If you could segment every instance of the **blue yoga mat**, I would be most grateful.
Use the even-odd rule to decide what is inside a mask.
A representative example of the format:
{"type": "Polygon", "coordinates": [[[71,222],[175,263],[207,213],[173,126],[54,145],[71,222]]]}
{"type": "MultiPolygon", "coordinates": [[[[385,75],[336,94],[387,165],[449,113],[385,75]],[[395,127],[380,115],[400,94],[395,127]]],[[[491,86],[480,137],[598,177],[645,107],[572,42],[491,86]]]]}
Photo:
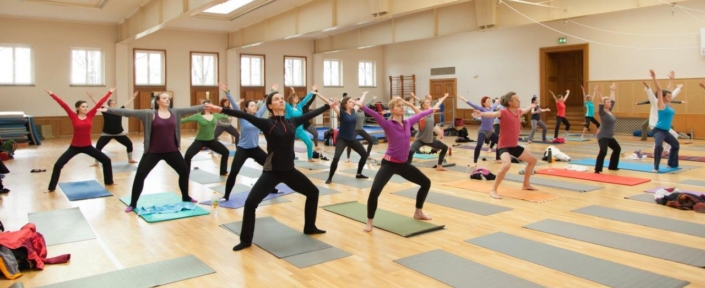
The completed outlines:
{"type": "MultiPolygon", "coordinates": [[[[243,192],[237,193],[230,195],[230,200],[220,203],[219,206],[225,208],[237,209],[243,207],[248,196],[250,191],[243,192]]],[[[296,192],[284,184],[282,183],[276,186],[280,193],[275,194],[271,193],[262,200],[264,201],[293,193],[296,192]]],[[[213,201],[209,200],[198,203],[204,205],[211,205],[213,201]]]]}
{"type": "Polygon", "coordinates": [[[59,186],[64,193],[70,201],[75,201],[103,197],[114,196],[109,192],[101,185],[97,181],[93,180],[88,181],[71,182],[65,183],[60,183],[59,186]]]}
{"type": "MultiPolygon", "coordinates": [[[[137,213],[139,207],[154,206],[170,205],[182,202],[181,196],[175,194],[170,192],[164,192],[166,193],[144,194],[139,197],[137,208],[136,206],[133,213],[137,213]]],[[[211,213],[199,206],[195,206],[195,210],[184,210],[174,213],[140,215],[144,220],[150,223],[165,221],[196,216],[207,215],[211,213]]],[[[131,200],[131,196],[125,196],[120,198],[119,200],[128,206],[131,200]]]]}
{"type": "MultiPolygon", "coordinates": [[[[618,168],[620,169],[636,171],[645,172],[653,172],[653,162],[647,163],[642,163],[628,162],[620,161],[618,168]]],[[[568,162],[571,164],[584,165],[595,166],[596,162],[596,159],[590,158],[586,158],[568,162]]],[[[659,173],[668,173],[676,171],[682,168],[677,168],[659,167],[659,173]]],[[[606,160],[604,162],[604,167],[608,167],[610,161],[606,160]]]]}
{"type": "Polygon", "coordinates": [[[235,155],[236,151],[232,150],[229,150],[229,157],[234,157],[235,155]]]}

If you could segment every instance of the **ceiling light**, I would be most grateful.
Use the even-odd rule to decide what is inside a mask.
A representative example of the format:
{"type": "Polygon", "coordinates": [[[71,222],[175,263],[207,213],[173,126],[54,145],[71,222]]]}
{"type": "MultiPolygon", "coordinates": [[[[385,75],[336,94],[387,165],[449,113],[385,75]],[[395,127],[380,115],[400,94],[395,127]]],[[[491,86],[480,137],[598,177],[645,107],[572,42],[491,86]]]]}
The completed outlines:
{"type": "Polygon", "coordinates": [[[338,29],[338,27],[329,27],[331,28],[327,28],[323,30],[322,31],[322,32],[326,32],[331,31],[338,29]]]}
{"type": "Polygon", "coordinates": [[[208,9],[204,11],[205,13],[224,14],[228,14],[237,9],[253,1],[254,0],[229,0],[229,1],[219,4],[208,9]]]}
{"type": "Polygon", "coordinates": [[[294,35],[288,36],[283,39],[287,40],[285,39],[291,39],[296,38],[302,35],[303,34],[298,34],[294,35]]]}

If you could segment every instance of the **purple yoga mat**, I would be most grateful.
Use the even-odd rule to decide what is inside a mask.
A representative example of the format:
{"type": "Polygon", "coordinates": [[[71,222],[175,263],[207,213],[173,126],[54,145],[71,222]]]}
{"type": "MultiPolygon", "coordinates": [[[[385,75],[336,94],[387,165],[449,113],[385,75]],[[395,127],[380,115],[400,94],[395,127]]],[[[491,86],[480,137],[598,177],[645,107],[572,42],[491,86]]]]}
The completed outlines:
{"type": "MultiPolygon", "coordinates": [[[[248,196],[250,191],[236,193],[230,195],[230,200],[223,202],[221,202],[219,206],[224,208],[237,209],[243,207],[248,196]]],[[[262,200],[263,201],[282,196],[290,194],[295,192],[285,184],[281,183],[276,186],[280,193],[274,194],[270,194],[262,200]]],[[[198,203],[204,205],[211,205],[213,201],[209,200],[198,203]]]]}
{"type": "MultiPolygon", "coordinates": [[[[696,195],[705,195],[705,192],[693,191],[688,190],[684,190],[680,188],[677,189],[679,189],[681,193],[686,193],[696,195]]],[[[650,193],[654,193],[659,190],[661,189],[668,188],[674,188],[674,187],[657,187],[645,191],[645,192],[650,193]]]]}
{"type": "MultiPolygon", "coordinates": [[[[455,148],[467,149],[474,150],[476,146],[470,145],[463,145],[459,146],[455,146],[454,148],[455,148]]],[[[487,147],[482,147],[481,150],[484,151],[489,151],[489,148],[487,147]]],[[[493,149],[492,149],[493,152],[497,150],[493,149]]]]}

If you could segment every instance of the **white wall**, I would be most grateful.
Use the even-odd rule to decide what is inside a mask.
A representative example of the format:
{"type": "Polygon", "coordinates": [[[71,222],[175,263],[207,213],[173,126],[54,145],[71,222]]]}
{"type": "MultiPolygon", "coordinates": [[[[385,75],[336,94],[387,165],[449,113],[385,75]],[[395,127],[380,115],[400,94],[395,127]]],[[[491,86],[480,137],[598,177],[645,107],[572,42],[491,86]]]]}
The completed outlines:
{"type": "MultiPolygon", "coordinates": [[[[111,25],[61,22],[29,19],[0,17],[0,44],[18,44],[31,45],[33,49],[34,63],[34,86],[0,86],[0,111],[21,111],[34,116],[65,116],[65,112],[47,95],[44,89],[50,89],[72,107],[76,100],[89,100],[85,94],[86,90],[92,93],[97,97],[104,95],[110,87],[115,86],[115,43],[117,39],[117,25],[111,25]],[[103,50],[105,69],[105,87],[70,86],[71,60],[71,48],[98,48],[103,50]]],[[[126,91],[116,91],[119,96],[126,91]]],[[[9,65],[6,63],[0,63],[0,65],[9,65]]]]}
{"type": "MultiPolygon", "coordinates": [[[[509,91],[516,91],[525,104],[539,89],[539,48],[556,46],[558,37],[567,37],[569,44],[587,43],[573,36],[626,47],[615,47],[591,42],[589,50],[589,81],[637,79],[646,79],[650,68],[656,69],[661,77],[665,77],[667,71],[675,70],[679,78],[705,77],[705,57],[700,55],[700,28],[705,20],[704,16],[699,22],[675,8],[672,16],[670,6],[663,5],[653,7],[579,18],[572,21],[602,29],[637,34],[663,34],[692,33],[687,35],[669,36],[640,36],[610,33],[561,21],[551,22],[549,26],[566,33],[556,32],[535,24],[517,27],[503,28],[494,31],[462,33],[426,40],[389,45],[384,48],[386,74],[395,75],[417,74],[417,91],[428,91],[429,79],[457,77],[458,81],[458,94],[476,102],[483,96],[499,96],[509,91]],[[430,76],[430,68],[456,66],[456,75],[430,76]]],[[[694,3],[689,2],[689,7],[705,10],[705,2],[694,3]]],[[[459,108],[470,108],[464,103],[459,103],[459,108]]]]}
{"type": "Polygon", "coordinates": [[[323,87],[320,91],[324,96],[341,98],[343,93],[347,93],[351,96],[358,96],[365,91],[369,91],[368,98],[375,94],[380,100],[389,99],[388,91],[384,88],[388,86],[388,75],[385,70],[385,52],[383,47],[374,47],[362,49],[352,49],[339,52],[321,53],[314,55],[314,79],[322,88],[323,80],[323,63],[324,59],[341,60],[343,65],[343,87],[323,87]],[[358,76],[358,65],[360,61],[374,61],[376,64],[376,87],[372,88],[368,87],[359,87],[358,76]]]}

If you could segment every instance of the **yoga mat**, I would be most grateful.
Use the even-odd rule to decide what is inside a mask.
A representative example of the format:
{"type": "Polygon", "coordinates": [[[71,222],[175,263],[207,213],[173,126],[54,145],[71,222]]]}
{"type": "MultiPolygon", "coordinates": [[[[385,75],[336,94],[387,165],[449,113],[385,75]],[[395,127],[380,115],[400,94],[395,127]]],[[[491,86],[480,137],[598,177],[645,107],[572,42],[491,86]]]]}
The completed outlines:
{"type": "Polygon", "coordinates": [[[330,168],[329,166],[305,161],[295,161],[294,164],[296,169],[302,169],[315,170],[326,169],[330,168]]]}
{"type": "Polygon", "coordinates": [[[222,176],[200,169],[195,170],[190,170],[189,180],[202,184],[209,184],[225,182],[228,176],[222,176]]]}
{"type": "MultiPolygon", "coordinates": [[[[534,143],[544,144],[553,145],[561,145],[566,143],[555,143],[551,141],[547,141],[535,140],[531,142],[534,143]]],[[[528,139],[524,138],[520,138],[519,141],[520,142],[528,143],[528,139]]]]}
{"type": "Polygon", "coordinates": [[[307,148],[294,146],[294,148],[293,148],[295,152],[304,153],[308,152],[307,151],[307,148]]]}
{"type": "MultiPolygon", "coordinates": [[[[561,198],[561,197],[537,191],[522,190],[508,187],[505,185],[500,185],[498,193],[500,196],[518,199],[538,203],[542,203],[561,198]]],[[[482,180],[463,180],[459,181],[444,183],[442,184],[466,190],[471,189],[478,192],[489,194],[493,186],[493,182],[482,180]]]]}
{"type": "MultiPolygon", "coordinates": [[[[647,163],[628,162],[624,161],[620,161],[618,168],[621,169],[651,173],[654,169],[653,162],[647,163]]],[[[570,164],[583,165],[595,166],[596,159],[592,158],[586,158],[584,159],[574,160],[570,162],[570,164]]],[[[676,171],[682,168],[676,168],[662,167],[665,165],[661,165],[659,169],[659,173],[667,173],[676,171]]],[[[605,168],[609,166],[609,160],[605,160],[603,164],[605,168]]]]}
{"type": "MultiPolygon", "coordinates": [[[[600,186],[579,183],[573,182],[568,182],[550,179],[533,176],[530,179],[530,183],[536,185],[555,188],[563,189],[578,192],[588,192],[604,188],[600,186]]],[[[524,179],[524,175],[506,174],[504,180],[516,182],[523,183],[524,179]]]]}
{"type": "MultiPolygon", "coordinates": [[[[443,229],[445,225],[438,225],[404,216],[378,208],[375,215],[374,223],[374,227],[405,237],[409,237],[437,230],[443,229]]],[[[367,223],[367,206],[352,200],[351,202],[346,202],[324,206],[322,208],[327,211],[335,213],[365,224],[367,223]]]]}
{"type": "Polygon", "coordinates": [[[415,153],[413,157],[413,158],[422,159],[437,159],[438,157],[438,155],[436,154],[425,154],[415,153]]]}
{"type": "Polygon", "coordinates": [[[93,180],[86,181],[71,182],[63,183],[59,183],[59,186],[64,194],[67,196],[70,201],[75,201],[95,198],[113,196],[110,192],[109,192],[101,185],[97,181],[93,180]]]}
{"type": "Polygon", "coordinates": [[[335,260],[346,257],[352,255],[352,254],[340,249],[333,247],[327,248],[291,256],[285,258],[283,259],[299,268],[304,268],[315,265],[335,260]]]}
{"type": "Polygon", "coordinates": [[[136,163],[135,164],[131,164],[126,162],[112,162],[112,169],[113,173],[119,173],[135,171],[137,170],[136,163]]]}
{"type": "Polygon", "coordinates": [[[214,159],[211,157],[214,156],[208,153],[210,152],[199,152],[193,157],[191,161],[199,161],[210,160],[214,159]]]}
{"type": "MultiPolygon", "coordinates": [[[[705,192],[688,190],[687,190],[679,188],[677,189],[680,190],[680,193],[686,193],[696,195],[704,195],[705,193],[705,192]]],[[[659,190],[661,189],[668,188],[674,188],[672,187],[658,187],[650,189],[643,191],[649,193],[654,193],[659,190]]]]}
{"type": "MultiPolygon", "coordinates": [[[[337,173],[333,175],[332,184],[339,184],[361,189],[369,189],[372,185],[372,181],[373,177],[367,174],[364,174],[370,177],[369,179],[358,179],[353,176],[349,176],[344,174],[337,173]]],[[[327,171],[317,173],[308,175],[306,175],[310,178],[318,179],[324,181],[328,179],[329,175],[329,171],[327,171]]]]}
{"type": "MultiPolygon", "coordinates": [[[[244,184],[236,183],[231,192],[241,192],[248,191],[253,187],[246,185],[242,185],[244,184]]],[[[219,186],[217,186],[211,187],[209,188],[224,195],[225,193],[225,186],[223,185],[219,186]]]]}
{"type": "Polygon", "coordinates": [[[237,176],[243,176],[253,178],[258,178],[262,175],[263,171],[261,168],[254,168],[246,166],[242,166],[237,176]]]}
{"type": "MultiPolygon", "coordinates": [[[[279,222],[274,217],[260,217],[256,219],[253,243],[272,254],[278,258],[283,258],[291,256],[332,247],[332,246],[307,235],[300,231],[295,230],[279,222]]],[[[223,228],[239,236],[242,228],[242,221],[238,221],[219,225],[223,228]]]]}
{"type": "Polygon", "coordinates": [[[581,142],[591,141],[589,140],[591,139],[587,138],[573,137],[572,137],[565,138],[566,141],[581,142]]]}
{"type": "MultiPolygon", "coordinates": [[[[474,150],[476,146],[474,145],[458,145],[460,146],[455,146],[452,148],[456,148],[465,149],[474,150]]],[[[485,146],[484,146],[480,149],[483,151],[488,151],[491,149],[485,146]]],[[[492,152],[495,152],[496,150],[497,149],[492,149],[492,152]]]]}
{"type": "Polygon", "coordinates": [[[705,225],[667,218],[632,212],[611,208],[595,205],[589,206],[571,211],[579,213],[604,218],[612,220],[635,224],[658,229],[686,234],[701,237],[705,237],[705,225]]]}
{"type": "MultiPolygon", "coordinates": [[[[699,156],[687,156],[679,155],[678,159],[680,160],[687,161],[701,162],[705,162],[705,157],[699,156]]],[[[650,158],[654,158],[654,154],[652,153],[642,153],[645,155],[650,158]]],[[[662,157],[662,159],[668,159],[668,156],[664,156],[666,157],[662,157]]]]}
{"type": "Polygon", "coordinates": [[[656,288],[673,287],[677,288],[686,286],[691,283],[639,269],[564,249],[500,232],[467,240],[466,242],[517,258],[588,280],[611,287],[636,287],[645,288],[652,287],[656,288]]]}
{"type": "Polygon", "coordinates": [[[453,287],[508,287],[517,288],[544,287],[528,281],[478,263],[439,249],[399,259],[393,261],[408,268],[453,287]]]}
{"type": "Polygon", "coordinates": [[[235,150],[229,150],[229,152],[228,156],[230,157],[234,157],[236,152],[235,150]]]}
{"type": "Polygon", "coordinates": [[[550,219],[541,221],[524,226],[525,228],[594,244],[671,261],[702,268],[705,267],[705,250],[698,249],[680,245],[638,237],[626,234],[608,231],[571,223],[550,219]]]}
{"type": "Polygon", "coordinates": [[[614,175],[604,174],[599,174],[591,172],[581,172],[563,169],[546,168],[548,169],[544,169],[536,170],[537,174],[541,174],[562,177],[586,180],[595,182],[599,182],[623,185],[630,186],[634,186],[651,181],[650,179],[631,177],[614,175]]]}
{"type": "MultiPolygon", "coordinates": [[[[363,169],[363,170],[362,174],[368,176],[372,181],[376,176],[377,170],[363,169]]],[[[398,175],[393,175],[391,179],[390,178],[390,182],[399,183],[405,183],[409,182],[409,181],[398,175]]],[[[355,168],[353,169],[348,169],[340,171],[340,172],[347,173],[354,175],[358,174],[357,173],[357,169],[355,168]]],[[[335,180],[338,176],[337,172],[333,179],[335,182],[335,180]]]]}
{"type": "MultiPolygon", "coordinates": [[[[219,206],[224,208],[237,209],[243,207],[248,196],[250,192],[251,187],[244,192],[234,193],[231,194],[228,201],[220,202],[219,206]]],[[[263,200],[268,200],[279,197],[294,193],[294,191],[289,188],[284,184],[279,184],[275,187],[281,192],[276,194],[272,193],[268,194],[263,200]]],[[[211,206],[212,200],[205,201],[199,202],[199,204],[211,206]]],[[[283,201],[286,202],[291,202],[289,201],[283,201]]]]}
{"type": "MultiPolygon", "coordinates": [[[[430,203],[480,215],[486,216],[498,213],[512,210],[511,208],[480,202],[445,194],[429,192],[426,199],[426,203],[430,203]]],[[[392,193],[393,194],[412,199],[415,199],[419,188],[412,188],[392,193]]]]}
{"type": "Polygon", "coordinates": [[[694,180],[690,179],[692,180],[684,180],[677,183],[682,184],[698,186],[705,186],[705,181],[698,180],[694,180]]]}
{"type": "Polygon", "coordinates": [[[11,285],[7,287],[9,288],[24,288],[24,286],[22,282],[16,282],[11,285]]]}
{"type": "Polygon", "coordinates": [[[202,276],[217,272],[192,255],[182,257],[148,264],[105,273],[78,279],[66,281],[54,284],[43,286],[49,288],[58,288],[65,287],[70,288],[117,287],[154,287],[202,276]]]}
{"type": "Polygon", "coordinates": [[[341,192],[339,191],[333,190],[325,187],[319,186],[317,186],[319,190],[319,196],[328,195],[337,194],[341,192]]]}
{"type": "MultiPolygon", "coordinates": [[[[181,196],[168,192],[163,193],[149,194],[142,194],[138,201],[137,207],[134,207],[134,213],[136,214],[140,207],[155,206],[170,205],[182,202],[181,196]]],[[[158,214],[138,215],[149,223],[165,221],[196,216],[206,215],[210,214],[210,212],[196,205],[194,210],[186,210],[174,213],[158,214]]],[[[126,205],[129,205],[132,196],[124,196],[119,199],[126,205]]]]}
{"type": "Polygon", "coordinates": [[[638,201],[650,203],[654,204],[656,203],[655,200],[654,194],[647,193],[643,193],[645,194],[641,194],[632,196],[625,197],[625,199],[635,200],[638,201]]]}
{"type": "Polygon", "coordinates": [[[39,233],[43,234],[47,246],[74,242],[95,239],[96,237],[91,227],[78,207],[68,209],[28,213],[28,221],[35,224],[39,233]]]}
{"type": "MultiPolygon", "coordinates": [[[[412,166],[413,165],[420,168],[422,167],[425,168],[431,168],[435,169],[434,165],[435,166],[437,165],[437,161],[420,161],[416,162],[412,162],[412,166]]],[[[452,170],[449,168],[456,167],[457,167],[456,163],[449,163],[447,162],[442,164],[442,167],[447,168],[445,169],[452,170]]],[[[466,172],[467,168],[468,167],[458,167],[460,168],[458,172],[466,172]]]]}

